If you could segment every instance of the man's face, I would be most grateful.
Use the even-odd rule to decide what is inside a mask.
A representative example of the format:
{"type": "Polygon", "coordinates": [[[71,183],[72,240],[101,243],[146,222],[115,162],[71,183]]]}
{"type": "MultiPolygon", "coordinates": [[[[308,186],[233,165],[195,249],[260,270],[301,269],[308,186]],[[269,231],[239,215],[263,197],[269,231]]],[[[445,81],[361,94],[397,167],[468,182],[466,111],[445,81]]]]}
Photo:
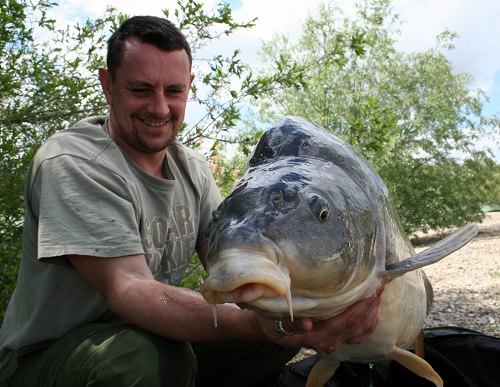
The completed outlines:
{"type": "Polygon", "coordinates": [[[164,51],[150,44],[144,43],[131,39],[125,43],[122,61],[116,72],[116,79],[112,81],[109,73],[102,68],[99,73],[101,82],[110,110],[109,128],[111,137],[125,150],[134,153],[153,153],[163,151],[166,147],[176,136],[183,122],[188,95],[193,77],[191,73],[188,55],[184,50],[164,51]]]}

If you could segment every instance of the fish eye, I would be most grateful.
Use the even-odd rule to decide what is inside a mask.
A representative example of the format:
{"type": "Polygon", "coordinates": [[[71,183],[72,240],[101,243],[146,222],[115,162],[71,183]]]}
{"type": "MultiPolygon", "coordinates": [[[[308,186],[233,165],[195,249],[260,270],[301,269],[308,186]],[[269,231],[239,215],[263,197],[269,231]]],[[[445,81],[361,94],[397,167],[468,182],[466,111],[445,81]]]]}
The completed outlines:
{"type": "Polygon", "coordinates": [[[327,200],[315,193],[309,194],[307,199],[311,212],[320,222],[325,222],[329,220],[330,212],[330,206],[327,200]]]}
{"type": "Polygon", "coordinates": [[[321,208],[320,208],[317,214],[319,221],[324,222],[328,220],[329,216],[329,208],[325,207],[321,208]]]}
{"type": "Polygon", "coordinates": [[[281,205],[283,202],[284,201],[283,194],[281,191],[276,191],[278,192],[273,192],[270,197],[271,201],[274,205],[281,205]]]}

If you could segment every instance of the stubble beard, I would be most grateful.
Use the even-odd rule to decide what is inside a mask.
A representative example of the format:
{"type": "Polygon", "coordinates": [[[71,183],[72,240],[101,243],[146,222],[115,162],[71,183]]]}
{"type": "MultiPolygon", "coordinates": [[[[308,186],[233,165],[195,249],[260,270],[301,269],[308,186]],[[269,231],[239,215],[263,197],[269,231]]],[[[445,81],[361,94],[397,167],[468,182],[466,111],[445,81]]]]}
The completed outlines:
{"type": "Polygon", "coordinates": [[[175,124],[177,121],[177,116],[172,115],[163,119],[168,125],[172,125],[173,131],[160,145],[152,145],[141,133],[141,131],[137,125],[135,124],[136,120],[142,121],[145,118],[141,117],[133,117],[132,123],[133,121],[132,130],[130,134],[123,130],[120,130],[122,135],[123,140],[132,147],[142,152],[149,153],[154,153],[158,152],[163,151],[176,140],[177,135],[179,131],[179,128],[175,128],[175,124]]]}
{"type": "Polygon", "coordinates": [[[176,130],[161,144],[157,146],[151,146],[144,138],[141,134],[139,130],[134,127],[131,137],[133,146],[137,149],[149,153],[155,153],[164,150],[175,141],[178,131],[176,130]]]}

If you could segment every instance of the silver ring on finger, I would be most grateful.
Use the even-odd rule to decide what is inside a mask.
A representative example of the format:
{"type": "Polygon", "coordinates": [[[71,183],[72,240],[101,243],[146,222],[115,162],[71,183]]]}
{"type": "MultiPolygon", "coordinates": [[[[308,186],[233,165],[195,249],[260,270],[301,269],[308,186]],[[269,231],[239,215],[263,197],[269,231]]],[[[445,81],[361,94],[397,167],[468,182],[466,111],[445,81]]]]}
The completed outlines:
{"type": "Polygon", "coordinates": [[[296,333],[286,331],[283,326],[283,324],[281,318],[278,318],[274,320],[274,325],[276,333],[280,336],[291,336],[295,334],[296,333]]]}

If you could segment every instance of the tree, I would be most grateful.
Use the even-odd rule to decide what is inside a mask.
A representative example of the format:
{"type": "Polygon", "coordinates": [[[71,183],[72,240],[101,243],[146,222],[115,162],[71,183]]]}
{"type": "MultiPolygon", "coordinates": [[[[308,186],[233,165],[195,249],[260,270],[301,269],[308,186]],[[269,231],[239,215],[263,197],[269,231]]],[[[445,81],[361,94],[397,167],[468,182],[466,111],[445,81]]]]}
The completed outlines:
{"type": "MultiPolygon", "coordinates": [[[[110,32],[127,16],[118,13],[115,9],[109,8],[102,17],[73,25],[63,29],[57,28],[55,21],[48,17],[50,9],[58,4],[49,0],[9,0],[0,3],[0,178],[2,182],[0,190],[0,319],[14,286],[18,261],[20,255],[23,220],[23,193],[24,177],[32,157],[42,142],[53,133],[84,117],[103,113],[107,110],[96,74],[97,68],[104,65],[105,44],[110,32]]],[[[234,125],[239,116],[238,102],[247,96],[258,93],[250,73],[240,60],[238,51],[227,57],[218,55],[199,62],[196,52],[211,42],[242,28],[251,28],[254,21],[238,22],[233,19],[231,8],[222,2],[212,10],[206,10],[201,3],[191,0],[179,0],[177,9],[171,13],[167,9],[162,12],[183,30],[191,44],[196,64],[197,77],[208,91],[202,92],[196,87],[192,90],[193,99],[205,108],[207,115],[191,128],[185,128],[182,134],[182,141],[192,146],[198,146],[207,137],[213,141],[212,151],[217,149],[217,138],[234,125]],[[244,85],[238,93],[231,88],[233,79],[242,79],[244,85]]]]}
{"type": "Polygon", "coordinates": [[[388,186],[407,232],[456,226],[482,219],[481,206],[487,200],[484,190],[476,190],[477,185],[485,187],[492,185],[491,168],[495,164],[489,152],[474,150],[475,139],[487,135],[488,130],[498,130],[499,121],[497,117],[484,117],[481,109],[485,96],[481,91],[473,92],[468,88],[472,78],[466,74],[455,74],[443,51],[453,49],[455,34],[445,31],[438,38],[436,47],[420,53],[404,54],[396,49],[394,35],[398,33],[399,16],[391,14],[390,0],[367,0],[356,3],[356,15],[350,19],[346,17],[328,1],[321,6],[316,17],[307,18],[301,35],[295,43],[281,34],[262,46],[263,65],[262,74],[271,74],[276,71],[276,64],[285,62],[288,67],[300,66],[302,83],[300,88],[283,87],[260,97],[256,102],[265,121],[280,115],[301,115],[342,137],[360,151],[379,173],[388,186]]]}

